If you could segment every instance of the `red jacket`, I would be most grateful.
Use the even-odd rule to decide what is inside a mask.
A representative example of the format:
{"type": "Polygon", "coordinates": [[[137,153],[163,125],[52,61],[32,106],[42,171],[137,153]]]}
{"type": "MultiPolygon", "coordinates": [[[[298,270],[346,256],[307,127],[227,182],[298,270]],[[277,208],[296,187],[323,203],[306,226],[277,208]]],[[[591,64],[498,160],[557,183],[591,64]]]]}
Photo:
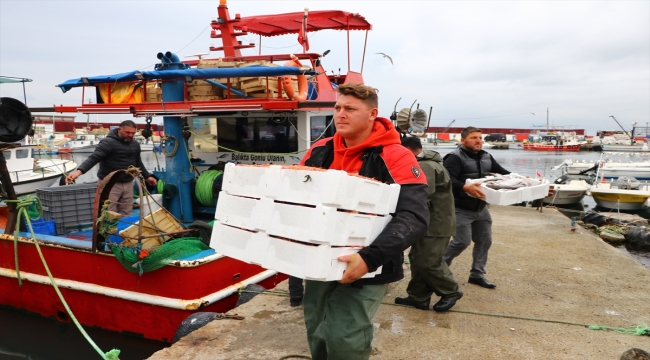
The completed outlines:
{"type": "Polygon", "coordinates": [[[389,283],[403,278],[403,252],[425,234],[428,225],[429,213],[427,205],[427,181],[414,155],[400,144],[400,136],[388,119],[376,118],[373,129],[369,137],[359,145],[349,148],[345,147],[344,139],[337,133],[334,137],[320,140],[311,147],[301,162],[302,165],[341,170],[354,174],[374,178],[388,184],[396,183],[402,186],[393,218],[371,245],[360,250],[359,253],[371,272],[376,270],[379,266],[383,266],[382,273],[373,278],[357,280],[356,285],[389,283]]]}

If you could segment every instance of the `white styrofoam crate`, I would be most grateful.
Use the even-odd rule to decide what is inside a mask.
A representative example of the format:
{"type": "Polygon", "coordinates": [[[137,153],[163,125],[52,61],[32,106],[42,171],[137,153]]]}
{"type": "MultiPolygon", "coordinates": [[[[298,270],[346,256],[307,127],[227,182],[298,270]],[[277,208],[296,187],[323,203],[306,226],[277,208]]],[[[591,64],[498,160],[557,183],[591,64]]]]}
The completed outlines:
{"type": "Polygon", "coordinates": [[[263,233],[255,232],[225,225],[218,221],[215,221],[211,236],[210,247],[214,248],[216,252],[236,259],[242,261],[259,265],[263,263],[269,246],[270,238],[263,233]]]}
{"type": "Polygon", "coordinates": [[[267,198],[256,199],[230,195],[222,191],[219,196],[215,218],[225,224],[254,231],[264,231],[270,235],[277,236],[299,241],[320,244],[328,244],[334,246],[369,246],[393,217],[389,215],[379,216],[339,211],[335,208],[321,205],[311,206],[304,206],[296,204],[279,203],[267,198]]]}
{"type": "Polygon", "coordinates": [[[386,184],[361,177],[348,175],[345,171],[337,170],[315,170],[284,168],[280,165],[260,166],[237,165],[230,163],[225,166],[222,190],[229,194],[257,198],[269,198],[279,201],[311,205],[322,205],[373,214],[386,215],[395,211],[399,194],[400,186],[396,184],[386,184]]]}
{"type": "MultiPolygon", "coordinates": [[[[524,201],[529,201],[541,199],[548,196],[549,184],[538,180],[528,179],[538,184],[528,187],[524,187],[513,190],[500,189],[498,190],[493,189],[481,184],[481,189],[486,196],[484,199],[488,204],[497,205],[510,205],[520,203],[524,201]]],[[[484,179],[468,179],[465,183],[474,183],[484,179]]],[[[513,177],[525,178],[526,177],[513,173],[508,176],[513,177]]]]}
{"type": "MultiPolygon", "coordinates": [[[[312,245],[275,238],[271,238],[267,255],[262,267],[275,270],[289,275],[308,280],[329,281],[336,281],[341,279],[348,264],[337,260],[339,256],[357,253],[361,248],[343,247],[334,247],[327,245],[312,245]]],[[[381,266],[377,271],[364,275],[363,278],[371,278],[381,273],[381,266]]]]}
{"type": "MultiPolygon", "coordinates": [[[[323,281],[336,281],[341,279],[347,263],[338,261],[337,258],[342,255],[352,254],[359,251],[360,247],[333,247],[329,245],[315,245],[274,238],[263,232],[254,232],[225,225],[215,220],[210,245],[219,253],[245,262],[257,264],[263,267],[304,279],[323,281]]],[[[381,272],[381,266],[376,272],[366,274],[364,278],[373,277],[381,272]]]]}

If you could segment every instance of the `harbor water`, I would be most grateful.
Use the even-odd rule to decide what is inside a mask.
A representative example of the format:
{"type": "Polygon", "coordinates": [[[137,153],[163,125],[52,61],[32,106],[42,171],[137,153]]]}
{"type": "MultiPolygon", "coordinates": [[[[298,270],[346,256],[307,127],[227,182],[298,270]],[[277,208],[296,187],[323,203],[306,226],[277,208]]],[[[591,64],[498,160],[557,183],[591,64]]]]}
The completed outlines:
{"type": "MultiPolygon", "coordinates": [[[[99,357],[72,323],[60,323],[53,320],[0,308],[0,359],[32,359],[47,360],[70,359],[91,359],[99,357]]],[[[550,169],[568,159],[594,163],[601,157],[599,152],[576,152],[552,153],[515,150],[488,150],[501,165],[512,172],[535,177],[537,171],[552,181],[561,175],[559,170],[554,172],[550,169]]],[[[114,348],[122,350],[120,357],[122,360],[147,358],[155,352],[170,345],[97,329],[86,329],[91,337],[105,353],[114,348]]],[[[571,236],[571,217],[579,216],[579,212],[595,208],[595,202],[587,195],[580,206],[567,210],[567,236],[571,236]]],[[[145,166],[150,171],[159,165],[164,166],[164,155],[147,152],[142,154],[142,159],[145,166]]],[[[650,268],[650,254],[626,249],[623,244],[617,248],[650,268]]],[[[76,182],[80,183],[97,181],[96,166],[88,173],[81,176],[76,182]]],[[[80,165],[90,154],[66,154],[61,157],[72,158],[80,165]]],[[[650,219],[650,209],[636,214],[650,219]]],[[[443,156],[452,149],[436,150],[443,156]]],[[[136,317],[132,321],[139,321],[136,317]]],[[[608,210],[596,209],[602,211],[608,210]]]]}

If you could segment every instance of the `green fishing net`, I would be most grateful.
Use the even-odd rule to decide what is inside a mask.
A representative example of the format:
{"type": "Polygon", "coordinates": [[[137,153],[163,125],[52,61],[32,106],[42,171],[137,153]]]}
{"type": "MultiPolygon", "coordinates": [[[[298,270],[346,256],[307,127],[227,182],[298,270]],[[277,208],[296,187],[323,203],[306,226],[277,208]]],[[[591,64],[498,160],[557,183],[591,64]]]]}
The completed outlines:
{"type": "Polygon", "coordinates": [[[112,243],[107,244],[117,259],[125,268],[131,272],[142,274],[142,273],[156,270],[183,257],[199,253],[210,248],[202,242],[200,238],[194,237],[185,237],[171,240],[156,248],[151,250],[146,250],[142,249],[138,246],[128,246],[112,243]]]}

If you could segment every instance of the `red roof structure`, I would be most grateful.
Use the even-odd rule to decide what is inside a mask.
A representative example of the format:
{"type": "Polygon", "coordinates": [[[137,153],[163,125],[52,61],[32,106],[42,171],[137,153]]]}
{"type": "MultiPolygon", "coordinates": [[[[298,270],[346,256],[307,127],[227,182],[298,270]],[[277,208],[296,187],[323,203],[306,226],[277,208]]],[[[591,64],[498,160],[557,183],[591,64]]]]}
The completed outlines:
{"type": "MultiPolygon", "coordinates": [[[[236,19],[233,25],[236,29],[245,31],[267,37],[299,33],[302,23],[304,12],[296,12],[283,14],[252,16],[236,19]]],[[[324,10],[322,11],[309,11],[307,19],[307,32],[313,32],[323,30],[372,30],[372,25],[361,15],[343,11],[335,10],[324,10]]],[[[215,30],[221,30],[221,24],[217,21],[213,21],[211,27],[215,30]]]]}

